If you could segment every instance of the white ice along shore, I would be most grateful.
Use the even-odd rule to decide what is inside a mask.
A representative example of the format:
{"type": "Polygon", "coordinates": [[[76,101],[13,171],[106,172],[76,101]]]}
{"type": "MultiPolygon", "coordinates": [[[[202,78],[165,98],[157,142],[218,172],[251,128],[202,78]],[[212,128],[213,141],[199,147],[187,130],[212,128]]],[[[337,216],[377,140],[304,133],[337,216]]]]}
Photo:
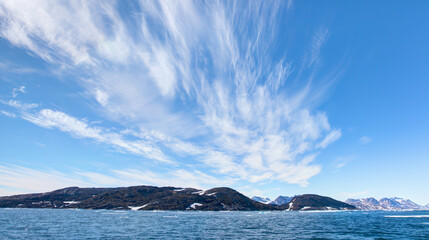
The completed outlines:
{"type": "Polygon", "coordinates": [[[429,215],[389,215],[387,216],[384,217],[391,218],[429,218],[429,215]]]}
{"type": "Polygon", "coordinates": [[[203,205],[204,204],[198,203],[194,203],[190,205],[187,209],[187,210],[191,209],[195,209],[203,205]]]}
{"type": "Polygon", "coordinates": [[[145,204],[141,206],[133,206],[135,207],[131,206],[128,206],[131,210],[136,211],[141,209],[149,205],[151,203],[146,203],[148,204],[145,204]]]}

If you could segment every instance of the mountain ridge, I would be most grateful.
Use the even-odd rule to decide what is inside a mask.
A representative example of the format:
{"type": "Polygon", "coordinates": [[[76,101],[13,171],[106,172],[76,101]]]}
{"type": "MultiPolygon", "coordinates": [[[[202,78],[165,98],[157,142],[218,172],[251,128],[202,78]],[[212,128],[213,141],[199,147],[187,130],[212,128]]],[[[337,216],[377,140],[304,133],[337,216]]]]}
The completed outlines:
{"type": "Polygon", "coordinates": [[[286,203],[288,203],[296,196],[292,197],[279,195],[275,200],[270,200],[270,198],[266,197],[267,198],[256,196],[255,196],[251,198],[252,200],[260,202],[266,204],[275,205],[279,206],[284,204],[286,203]]]}
{"type": "Polygon", "coordinates": [[[133,186],[129,187],[107,188],[85,188],[73,187],[65,188],[43,193],[24,194],[11,196],[0,197],[0,208],[68,208],[91,209],[134,210],[181,210],[216,211],[250,211],[293,210],[356,210],[354,206],[327,197],[311,194],[296,196],[292,198],[293,204],[285,203],[280,205],[270,204],[266,204],[253,200],[231,188],[223,187],[219,187],[206,190],[191,188],[163,187],[145,186],[133,186]]]}
{"type": "Polygon", "coordinates": [[[378,200],[372,197],[368,197],[370,198],[348,199],[345,202],[356,207],[361,210],[421,210],[428,209],[427,206],[429,205],[423,206],[417,204],[408,199],[396,197],[388,198],[382,198],[378,200]]]}

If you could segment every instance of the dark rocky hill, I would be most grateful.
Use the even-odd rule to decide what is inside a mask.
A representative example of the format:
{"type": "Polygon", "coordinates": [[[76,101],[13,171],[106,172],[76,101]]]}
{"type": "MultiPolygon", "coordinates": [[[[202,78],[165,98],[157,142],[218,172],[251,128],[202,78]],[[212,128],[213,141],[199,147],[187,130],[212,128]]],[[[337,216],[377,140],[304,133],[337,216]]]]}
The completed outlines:
{"type": "Polygon", "coordinates": [[[23,208],[62,208],[66,207],[74,202],[78,202],[109,191],[112,191],[119,188],[89,188],[70,187],[66,188],[44,193],[27,194],[17,195],[12,196],[0,197],[0,207],[3,208],[7,207],[12,208],[22,207],[23,208]]]}
{"type": "Polygon", "coordinates": [[[204,194],[215,197],[222,205],[224,209],[229,210],[276,210],[276,207],[268,205],[252,200],[244,195],[235,190],[230,188],[221,187],[219,188],[215,188],[205,191],[204,194]]]}
{"type": "Polygon", "coordinates": [[[287,210],[355,210],[356,207],[346,203],[328,197],[312,194],[305,194],[303,195],[295,196],[289,203],[281,205],[280,208],[287,210]]]}
{"type": "Polygon", "coordinates": [[[159,187],[149,186],[131,186],[133,187],[111,188],[83,188],[73,187],[61,189],[46,193],[28,194],[4,197],[0,197],[0,207],[17,208],[69,208],[92,209],[153,210],[190,210],[213,211],[245,211],[268,210],[318,210],[341,209],[354,209],[354,207],[345,203],[337,201],[331,198],[314,195],[303,195],[294,197],[290,203],[279,206],[257,202],[249,198],[233,189],[224,187],[215,188],[205,191],[192,188],[159,187]]]}
{"type": "Polygon", "coordinates": [[[215,211],[224,210],[242,210],[246,211],[261,210],[276,210],[275,208],[252,200],[238,192],[229,188],[214,188],[206,191],[190,188],[185,189],[170,187],[162,187],[139,186],[133,187],[123,188],[103,193],[80,202],[73,207],[88,209],[123,209],[146,210],[211,210],[215,211]]]}

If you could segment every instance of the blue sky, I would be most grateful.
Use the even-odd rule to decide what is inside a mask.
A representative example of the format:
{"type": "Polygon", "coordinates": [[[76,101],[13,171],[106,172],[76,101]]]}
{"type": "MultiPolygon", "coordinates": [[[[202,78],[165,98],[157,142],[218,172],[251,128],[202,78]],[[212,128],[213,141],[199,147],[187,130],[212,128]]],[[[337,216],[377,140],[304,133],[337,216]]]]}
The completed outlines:
{"type": "Polygon", "coordinates": [[[1,1],[0,10],[0,195],[46,191],[69,186],[114,186],[147,185],[207,188],[218,186],[232,187],[248,195],[269,196],[316,193],[344,200],[350,197],[405,197],[422,204],[429,204],[429,194],[427,190],[429,163],[429,21],[429,3],[425,1],[261,1],[206,1],[99,1],[1,1]]]}

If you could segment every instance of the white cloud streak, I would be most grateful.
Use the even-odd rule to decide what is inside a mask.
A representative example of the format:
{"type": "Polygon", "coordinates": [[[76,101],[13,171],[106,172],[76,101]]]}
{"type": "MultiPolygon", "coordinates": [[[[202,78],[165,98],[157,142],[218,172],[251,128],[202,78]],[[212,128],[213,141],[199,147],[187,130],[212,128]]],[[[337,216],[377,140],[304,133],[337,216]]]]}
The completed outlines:
{"type": "Polygon", "coordinates": [[[5,116],[7,117],[14,118],[16,117],[16,114],[9,112],[8,112],[4,110],[0,110],[0,113],[5,116]]]}
{"type": "Polygon", "coordinates": [[[195,170],[184,170],[184,169],[169,171],[167,175],[154,172],[148,170],[124,169],[109,170],[103,173],[79,170],[79,169],[67,173],[50,169],[36,169],[14,165],[0,165],[0,196],[23,193],[45,192],[61,188],[73,186],[86,187],[117,187],[143,185],[185,187],[208,188],[218,186],[218,184],[225,185],[231,184],[232,180],[220,180],[214,177],[195,170]]]}
{"type": "Polygon", "coordinates": [[[341,136],[342,135],[341,130],[335,129],[334,129],[327,135],[325,137],[321,142],[317,144],[317,147],[320,148],[325,148],[331,143],[339,139],[341,136]]]}
{"type": "MultiPolygon", "coordinates": [[[[306,104],[306,100],[316,95],[310,85],[315,73],[309,70],[312,78],[298,81],[297,85],[287,85],[296,68],[303,69],[291,59],[282,58],[275,62],[268,53],[277,33],[278,27],[275,20],[282,12],[283,8],[291,9],[292,3],[252,1],[245,4],[233,2],[162,1],[156,2],[142,1],[138,4],[141,11],[130,13],[131,18],[126,18],[117,11],[115,1],[85,2],[33,1],[24,3],[19,1],[3,1],[0,5],[0,16],[2,20],[0,36],[15,45],[26,49],[48,62],[66,67],[64,71],[83,71],[92,77],[78,80],[102,107],[111,120],[119,122],[127,129],[139,129],[125,133],[113,133],[101,128],[93,127],[84,121],[55,110],[43,109],[35,113],[28,112],[23,115],[26,120],[45,128],[55,128],[79,138],[89,138],[99,142],[111,145],[120,150],[168,163],[178,154],[188,154],[195,165],[201,164],[224,177],[236,177],[252,182],[271,180],[307,185],[310,178],[321,171],[321,166],[314,163],[315,157],[311,152],[327,146],[341,137],[341,130],[331,128],[325,113],[314,111],[306,104]],[[132,132],[139,137],[136,141],[127,140],[126,135],[132,132]],[[165,147],[172,152],[171,156],[164,152],[165,147]]],[[[309,55],[306,63],[307,67],[316,66],[319,60],[320,50],[328,35],[327,29],[317,32],[313,37],[309,55]]],[[[26,106],[12,101],[2,103],[28,110],[37,106],[26,106]]]]}
{"type": "Polygon", "coordinates": [[[363,144],[367,144],[372,142],[372,138],[371,138],[367,136],[362,136],[359,140],[360,143],[363,144]]]}
{"type": "Polygon", "coordinates": [[[130,153],[163,162],[172,163],[172,161],[161,151],[157,148],[151,145],[151,143],[142,140],[134,141],[126,140],[123,135],[112,132],[107,132],[106,130],[99,128],[90,126],[84,121],[68,115],[62,112],[49,109],[42,109],[36,114],[25,114],[23,118],[39,126],[46,128],[56,128],[62,131],[70,134],[78,138],[87,138],[92,139],[101,143],[105,143],[114,146],[120,150],[124,150],[130,153]]]}
{"type": "Polygon", "coordinates": [[[18,88],[14,88],[12,92],[12,97],[15,98],[19,93],[23,93],[27,92],[25,90],[25,86],[21,86],[18,88]]]}
{"type": "Polygon", "coordinates": [[[33,103],[24,103],[20,101],[15,100],[11,100],[7,101],[3,100],[0,99],[0,103],[4,104],[16,109],[20,110],[25,111],[36,108],[40,105],[39,104],[33,103]]]}
{"type": "Polygon", "coordinates": [[[344,167],[352,161],[356,159],[356,156],[347,156],[345,157],[337,157],[333,162],[333,167],[336,168],[336,172],[337,171],[344,167]]]}
{"type": "Polygon", "coordinates": [[[310,53],[309,66],[313,65],[315,63],[319,60],[320,50],[327,37],[328,33],[328,30],[326,29],[321,29],[314,35],[313,39],[310,53]]]}
{"type": "Polygon", "coordinates": [[[99,103],[103,106],[106,106],[108,103],[109,95],[105,92],[99,89],[95,89],[95,94],[94,94],[97,101],[99,103]]]}
{"type": "MultiPolygon", "coordinates": [[[[38,192],[51,191],[55,189],[72,186],[85,186],[86,182],[72,177],[68,174],[66,174],[53,170],[38,170],[20,166],[12,165],[0,165],[0,188],[10,188],[14,189],[14,194],[17,191],[21,193],[38,192]]],[[[10,194],[4,190],[1,194],[5,195],[10,194]]]]}

